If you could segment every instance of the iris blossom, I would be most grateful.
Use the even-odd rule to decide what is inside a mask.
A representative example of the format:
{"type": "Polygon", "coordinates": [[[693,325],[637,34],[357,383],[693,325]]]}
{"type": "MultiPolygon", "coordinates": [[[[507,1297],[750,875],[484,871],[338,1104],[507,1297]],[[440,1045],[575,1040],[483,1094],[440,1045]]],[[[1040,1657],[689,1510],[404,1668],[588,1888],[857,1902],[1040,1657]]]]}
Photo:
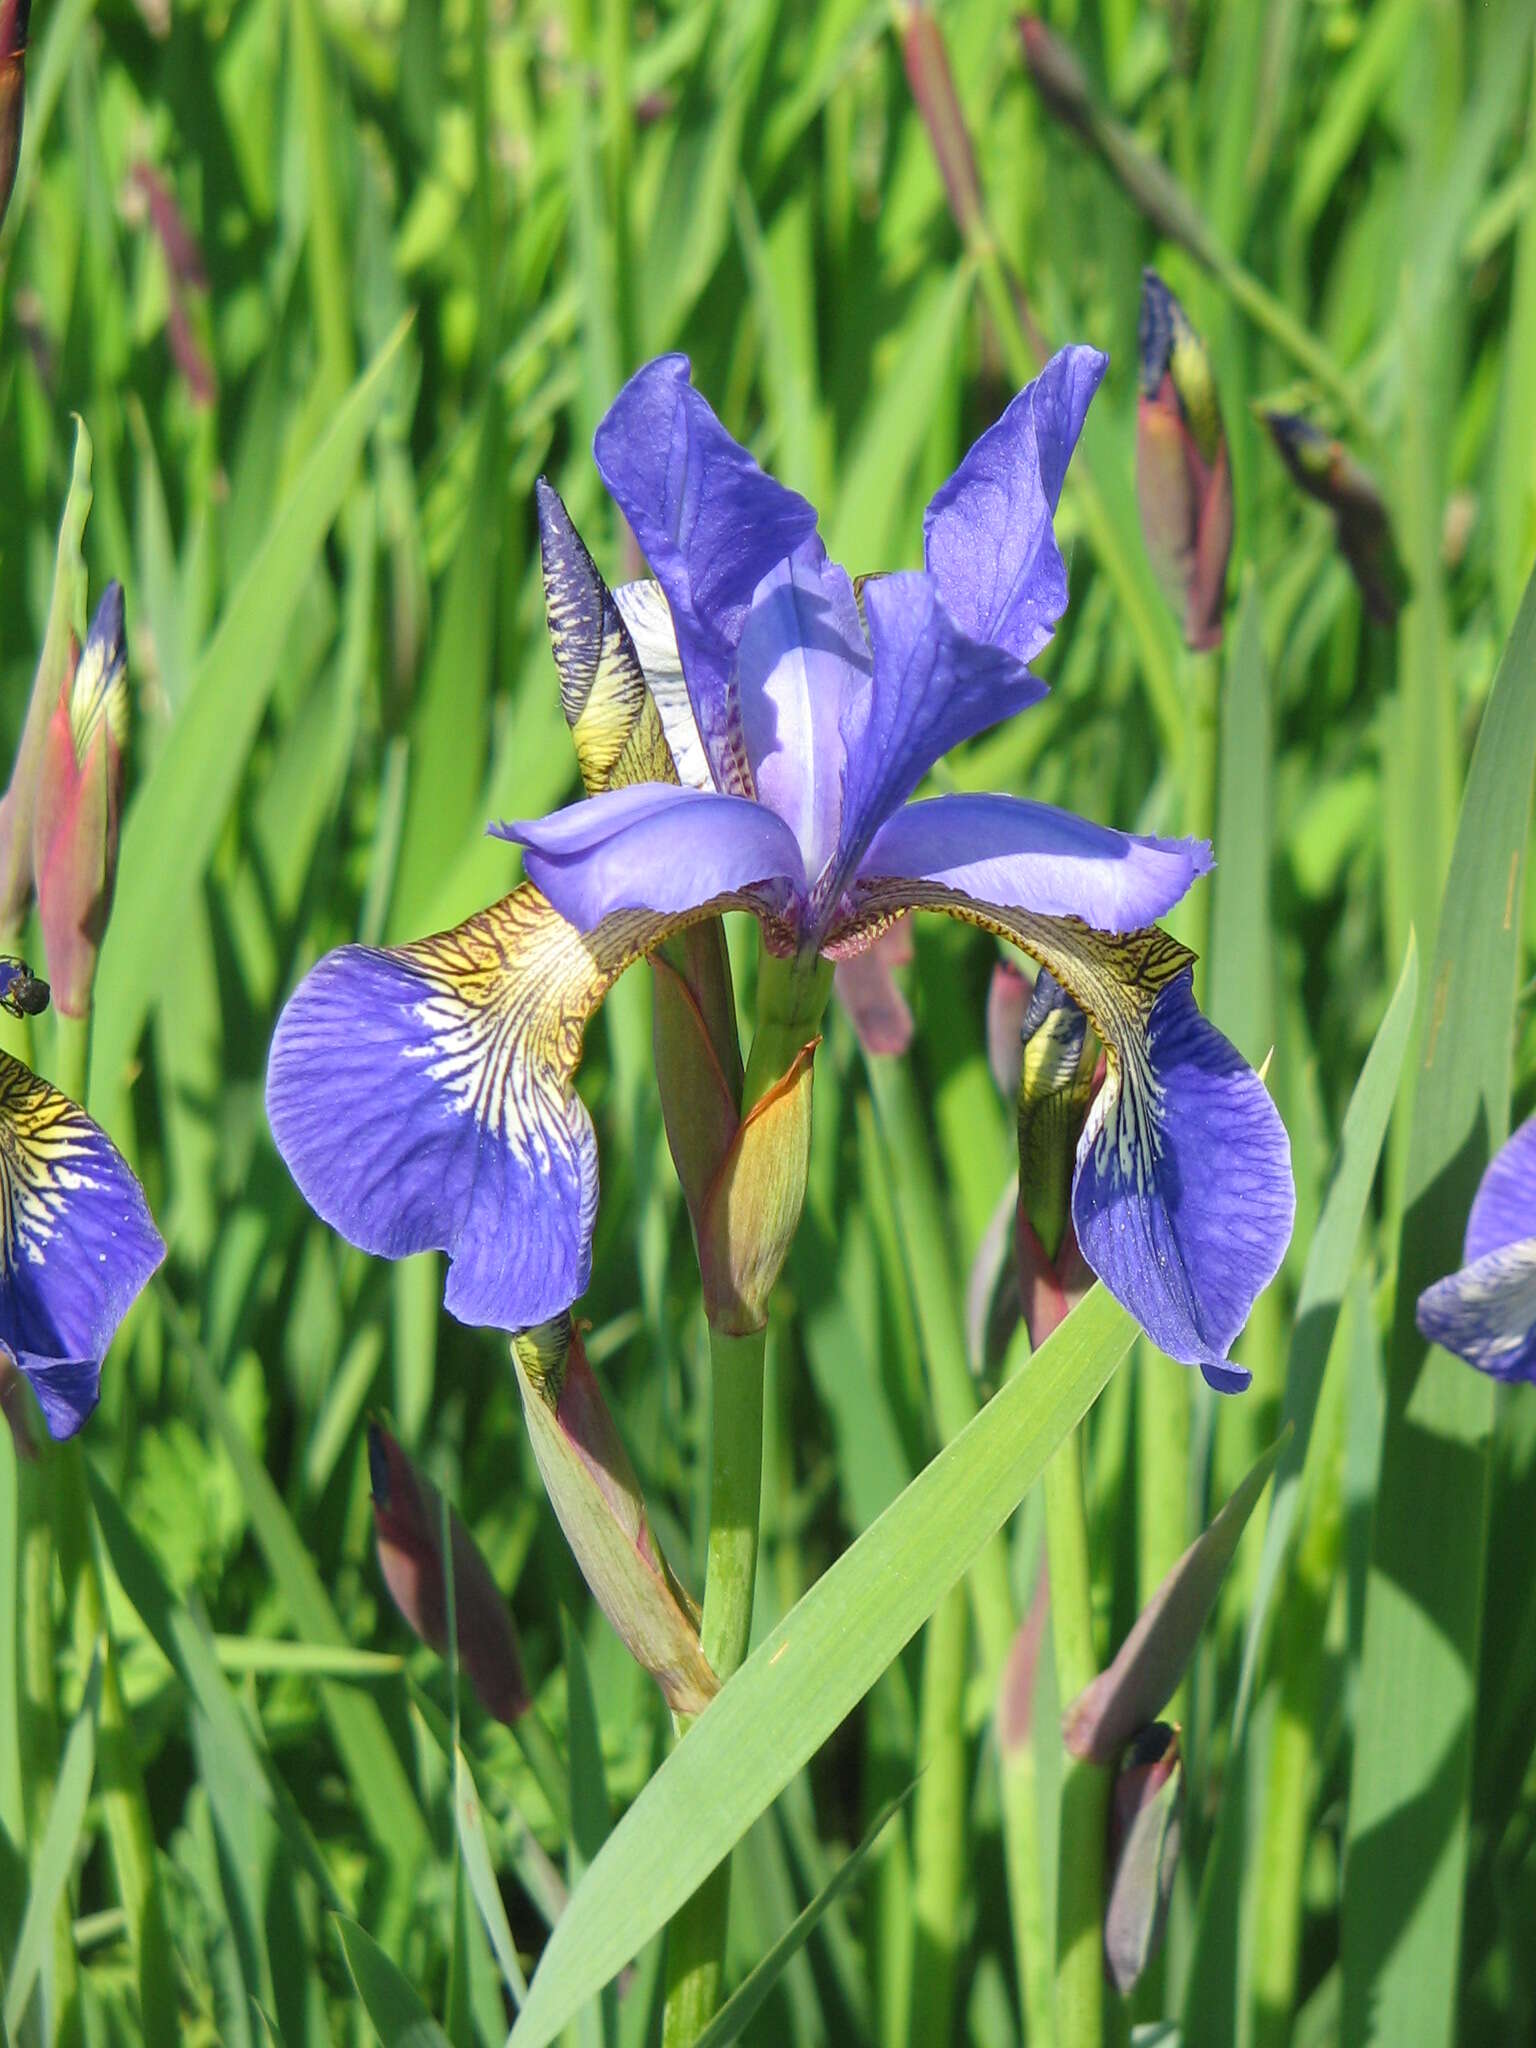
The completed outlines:
{"type": "MultiPolygon", "coordinates": [[[[98,1404],[101,1363],[126,1312],[165,1253],[134,1174],[108,1138],[77,1106],[9,1054],[0,1053],[0,1351],[20,1368],[36,1393],[48,1431],[57,1440],[74,1435],[98,1404]]],[[[0,958],[0,1004],[15,1014],[33,1014],[42,985],[19,960],[0,958]]]]}
{"type": "Polygon", "coordinates": [[[1521,1125],[1495,1156],[1483,1176],[1468,1219],[1462,1268],[1422,1292],[1417,1305],[1417,1326],[1426,1339],[1440,1345],[1496,1379],[1536,1381],[1536,1117],[1521,1125]]]}
{"type": "Polygon", "coordinates": [[[555,1315],[587,1286],[597,1183],[593,1129],[571,1086],[586,1019],[621,970],[684,927],[733,908],[756,915],[769,953],[804,968],[859,955],[906,910],[939,910],[1008,939],[1048,966],[1085,1010],[1105,1048],[1108,1073],[1079,1145],[1072,1211],[1082,1254],[1161,1346],[1227,1388],[1247,1383],[1226,1352],[1284,1252],[1294,1211],[1287,1139],[1261,1082],[1194,1006],[1190,953],[1152,926],[1211,865],[1204,843],[1127,836],[1037,802],[993,795],[913,796],[946,751],[1037,702],[1046,689],[1027,669],[1067,604],[1066,577],[1051,518],[1104,357],[1083,347],[1061,352],[973,447],[926,511],[924,569],[852,581],[823,551],[812,506],[765,474],[692,388],[686,358],[665,356],[636,373],[597,430],[595,460],[656,579],[579,605],[569,596],[591,564],[547,486],[541,496],[552,640],[589,797],[547,818],[492,828],[523,845],[528,883],[454,931],[400,949],[343,948],[312,971],[281,1017],[269,1067],[268,1109],[279,1148],[315,1209],[362,1248],[394,1256],[434,1246],[451,1254],[446,1306],[464,1320],[517,1330],[555,1315]]]}

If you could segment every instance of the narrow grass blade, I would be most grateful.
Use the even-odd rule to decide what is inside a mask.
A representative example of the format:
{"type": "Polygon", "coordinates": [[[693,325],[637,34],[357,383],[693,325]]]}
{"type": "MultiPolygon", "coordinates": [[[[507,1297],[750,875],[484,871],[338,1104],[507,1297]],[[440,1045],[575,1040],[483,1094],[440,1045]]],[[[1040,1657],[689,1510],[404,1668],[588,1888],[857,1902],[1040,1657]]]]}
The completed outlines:
{"type": "Polygon", "coordinates": [[[219,1756],[221,1770],[239,1775],[248,1794],[281,1826],[299,1863],[314,1877],[329,1905],[340,1906],[334,1882],[309,1831],[278,1779],[258,1750],[245,1719],[218,1666],[212,1644],[167,1583],[154,1556],[134,1530],[111,1487],[88,1464],[87,1469],[93,1505],[106,1554],[123,1589],[151,1638],[170,1664],[207,1725],[210,1749],[219,1756]]]}
{"type": "Polygon", "coordinates": [[[1135,1324],[1097,1287],[1032,1359],[856,1543],[843,1554],[732,1678],[636,1800],[585,1877],[548,1946],[512,2039],[519,2048],[540,2048],[667,1921],[872,1685],[1038,1478],[1051,1454],[1085,1413],[1129,1348],[1135,1324]]]}
{"type": "MultiPolygon", "coordinates": [[[[194,1389],[237,1474],[255,1535],[296,1628],[310,1641],[344,1648],[345,1635],[311,1557],[267,1471],[253,1453],[200,1346],[190,1342],[186,1346],[194,1389]]],[[[372,1837],[402,1880],[432,1857],[431,1841],[421,1809],[376,1702],[332,1680],[320,1681],[320,1694],[336,1743],[372,1837]]]]}
{"type": "Polygon", "coordinates": [[[805,1944],[828,1909],[852,1886],[888,1824],[912,1796],[912,1786],[883,1807],[861,1841],[758,1963],[723,2006],[695,2044],[695,2048],[725,2048],[740,2037],[763,2004],[780,1975],[805,1944]]]}
{"type": "Polygon", "coordinates": [[[360,1998],[384,2048],[451,2048],[448,2039],[404,1976],[384,1952],[356,1922],[338,1914],[335,1922],[346,1960],[360,1998]]]}
{"type": "Polygon", "coordinates": [[[1379,1489],[1374,1521],[1348,1818],[1347,1883],[1343,1906],[1344,2038],[1361,2042],[1451,2043],[1455,2036],[1477,1656],[1482,1608],[1493,1384],[1457,1360],[1425,1347],[1413,1321],[1419,1292],[1459,1263],[1467,1211],[1483,1167],[1507,1130],[1513,997],[1536,746],[1536,584],[1530,580],[1485,711],[1466,789],[1442,910],[1409,1150],[1379,1489]]]}
{"type": "Polygon", "coordinates": [[[516,2007],[520,2009],[527,1997],[527,1984],[520,1965],[486,1839],[481,1806],[473,1775],[461,1747],[454,1750],[455,1821],[464,1870],[506,1985],[516,2007]]]}
{"type": "Polygon", "coordinates": [[[53,1929],[56,1909],[69,1877],[84,1821],[95,1767],[101,1675],[99,1662],[93,1659],[84,1702],[67,1739],[43,1835],[33,1859],[31,1889],[5,1989],[3,2016],[6,2029],[14,2035],[22,2025],[53,1929]]]}
{"type": "Polygon", "coordinates": [[[1304,1467],[1325,1366],[1353,1266],[1415,1016],[1419,980],[1416,942],[1410,942],[1396,988],[1350,1101],[1328,1190],[1308,1255],[1296,1307],[1282,1416],[1296,1428],[1280,1459],[1251,1607],[1234,1721],[1234,1743],[1246,1721],[1264,1629],[1294,1525],[1301,1474],[1304,1467]]]}
{"type": "Polygon", "coordinates": [[[362,449],[393,386],[393,371],[408,328],[404,322],[340,405],[329,429],[299,474],[198,663],[187,701],[123,821],[117,893],[96,983],[91,1092],[100,1100],[113,1101],[164,980],[164,934],[176,928],[211,859],[277,677],[284,635],[319,551],[352,482],[362,449]]]}

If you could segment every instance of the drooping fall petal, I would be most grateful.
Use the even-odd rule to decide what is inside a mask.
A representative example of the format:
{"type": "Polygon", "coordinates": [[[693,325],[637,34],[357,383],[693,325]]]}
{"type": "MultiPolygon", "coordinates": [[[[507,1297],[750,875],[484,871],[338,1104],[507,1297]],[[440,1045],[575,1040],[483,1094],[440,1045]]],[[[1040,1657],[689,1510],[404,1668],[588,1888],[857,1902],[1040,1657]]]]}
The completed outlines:
{"type": "Polygon", "coordinates": [[[109,1139],[77,1106],[11,1056],[0,1053],[0,1346],[32,1384],[51,1436],[65,1439],[79,1429],[97,1404],[102,1362],[128,1309],[166,1252],[136,1178],[109,1139]]]}

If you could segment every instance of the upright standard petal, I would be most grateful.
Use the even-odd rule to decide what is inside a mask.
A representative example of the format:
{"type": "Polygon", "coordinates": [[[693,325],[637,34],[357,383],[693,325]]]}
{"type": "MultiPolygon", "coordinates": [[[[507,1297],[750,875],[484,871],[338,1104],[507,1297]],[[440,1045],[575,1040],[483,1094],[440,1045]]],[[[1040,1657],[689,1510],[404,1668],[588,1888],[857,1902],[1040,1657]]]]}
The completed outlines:
{"type": "Polygon", "coordinates": [[[829,951],[855,951],[866,932],[899,909],[937,909],[1008,939],[1046,967],[1086,1014],[1105,1049],[1106,1075],[1079,1142],[1072,1206],[1075,1235],[1087,1264],[1171,1357],[1195,1365],[1218,1391],[1240,1391],[1250,1376],[1226,1357],[1258,1294],[1279,1269],[1295,1217],[1287,1133],[1259,1077],[1199,1012],[1192,994],[1192,954],[1156,927],[1116,936],[1092,930],[1076,918],[1058,919],[975,900],[941,884],[910,881],[861,882],[854,893],[853,916],[833,930],[829,951]]]}
{"type": "Polygon", "coordinates": [[[395,950],[348,946],[322,960],[294,993],[278,1022],[267,1073],[267,1109],[274,1138],[303,1195],[323,1220],[365,1251],[392,1258],[436,1248],[451,1258],[445,1303],[464,1322],[516,1330],[558,1313],[583,1292],[589,1276],[597,1190],[596,1143],[589,1116],[571,1088],[587,1019],[624,967],[660,941],[670,924],[647,915],[621,915],[584,938],[529,885],[453,930],[395,950]]]}
{"type": "Polygon", "coordinates": [[[917,571],[872,578],[864,587],[863,600],[874,651],[871,688],[846,701],[841,722],[846,766],[839,850],[831,882],[833,895],[850,882],[879,828],[912,792],[929,768],[953,746],[1038,701],[1046,690],[1005,650],[968,639],[948,617],[933,579],[917,571]]]}
{"type": "Polygon", "coordinates": [[[844,750],[840,727],[845,704],[852,710],[868,692],[871,664],[850,580],[813,539],[765,577],[744,627],[738,654],[737,677],[743,736],[758,798],[789,825],[799,845],[807,878],[814,880],[836,851],[842,807],[844,750]]]}
{"type": "Polygon", "coordinates": [[[1052,524],[1067,467],[1091,400],[1107,368],[1107,357],[1092,348],[1076,346],[1060,350],[972,447],[953,476],[936,493],[925,514],[925,560],[952,618],[972,639],[995,642],[1026,663],[1046,644],[1067,603],[1067,576],[1052,524]]]}
{"type": "Polygon", "coordinates": [[[791,829],[765,806],[744,799],[670,785],[643,784],[592,796],[546,818],[494,826],[491,830],[526,847],[526,872],[560,913],[581,930],[589,932],[614,912],[644,910],[670,915],[684,914],[757,885],[780,883],[792,894],[804,893],[805,881],[798,847],[791,829]]]}
{"type": "Polygon", "coordinates": [[[1075,916],[1097,929],[1120,934],[1151,923],[1167,912],[1212,865],[1208,842],[1138,837],[1096,825],[1050,805],[998,795],[948,795],[904,805],[878,830],[859,869],[863,877],[916,877],[952,888],[983,903],[1056,917],[1075,916]]]}
{"type": "Polygon", "coordinates": [[[728,685],[738,644],[755,593],[764,576],[814,533],[815,512],[808,502],[771,479],[729,434],[691,383],[688,358],[675,353],[648,363],[630,379],[600,424],[594,442],[594,457],[604,482],[625,516],[669,604],[698,725],[717,785],[723,791],[751,794],[728,685]]]}
{"type": "Polygon", "coordinates": [[[1526,1121],[1497,1153],[1483,1176],[1468,1220],[1463,1267],[1424,1291],[1416,1308],[1420,1333],[1497,1379],[1536,1381],[1536,1120],[1526,1121]]]}
{"type": "Polygon", "coordinates": [[[166,1251],[135,1177],[111,1142],[83,1111],[12,1057],[0,1053],[0,1343],[31,1381],[53,1438],[73,1436],[97,1404],[101,1363],[126,1312],[166,1251]]]}

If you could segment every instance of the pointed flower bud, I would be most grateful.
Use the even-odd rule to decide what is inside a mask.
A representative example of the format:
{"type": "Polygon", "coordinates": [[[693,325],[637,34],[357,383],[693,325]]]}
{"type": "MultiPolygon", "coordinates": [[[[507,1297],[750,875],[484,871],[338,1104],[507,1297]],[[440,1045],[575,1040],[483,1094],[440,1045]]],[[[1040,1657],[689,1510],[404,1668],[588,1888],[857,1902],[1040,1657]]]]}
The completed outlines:
{"type": "Polygon", "coordinates": [[[24,113],[24,75],[31,0],[0,0],[0,222],[4,218],[14,185],[19,159],[24,113]]]}
{"type": "Polygon", "coordinates": [[[699,1252],[706,1312],[713,1329],[739,1337],[765,1328],[769,1300],[797,1230],[803,1206],[809,1160],[813,1059],[819,1036],[802,1047],[783,1076],[771,1086],[743,1120],[705,1201],[699,1252]]]}
{"type": "Polygon", "coordinates": [[[1151,269],[1144,270],[1139,332],[1139,394],[1137,438],[1137,491],[1143,537],[1161,588],[1182,620],[1185,642],[1195,650],[1220,645],[1226,572],[1232,544],[1234,512],[1229,458],[1208,354],[1177,298],[1151,269]]]}
{"type": "MultiPolygon", "coordinates": [[[[368,1431],[369,1470],[380,1568],[396,1607],[418,1637],[441,1656],[447,1648],[447,1594],[442,1547],[442,1496],[386,1429],[371,1422],[368,1431]]],[[[450,1510],[456,1645],[460,1666],[487,1712],[510,1727],[526,1713],[531,1703],[514,1623],[488,1565],[456,1511],[450,1510]]]]}
{"type": "Polygon", "coordinates": [[[1022,1025],[1022,1064],[1017,1104],[1020,1165],[1020,1209],[1047,1260],[1056,1261],[1067,1231],[1076,1147],[1090,1099],[1092,1070],[1085,1057],[1087,1026],[1085,1014],[1047,968],[1040,969],[1022,1025]]]}
{"type": "Polygon", "coordinates": [[[91,625],[84,648],[67,670],[46,732],[39,768],[37,804],[33,819],[33,856],[39,914],[55,1002],[61,1011],[78,1017],[88,1008],[100,943],[110,910],[115,880],[127,734],[127,682],[122,589],[116,581],[109,584],[91,625]]]}
{"type": "Polygon", "coordinates": [[[54,581],[45,636],[9,783],[0,802],[0,942],[16,937],[26,920],[34,895],[34,820],[38,797],[39,771],[50,723],[62,691],[68,688],[77,655],[77,635],[85,622],[86,574],[81,548],[92,499],[91,473],[92,443],[83,422],[77,422],[72,478],[58,534],[54,581]]]}
{"type": "Polygon", "coordinates": [[[1292,1431],[1288,1423],[1278,1439],[1262,1454],[1215,1518],[1165,1576],[1111,1663],[1065,1710],[1062,1737],[1070,1755],[1102,1766],[1112,1763],[1124,1746],[1168,1704],[1190,1662],[1247,1522],[1292,1431]]]}
{"type": "Polygon", "coordinates": [[[697,1610],[671,1571],[651,1533],[639,1483],[569,1315],[518,1333],[512,1341],[513,1364],[534,1454],[558,1520],[592,1594],[636,1661],[656,1679],[671,1708],[678,1714],[700,1713],[719,1688],[699,1643],[697,1610]]]}
{"type": "Polygon", "coordinates": [[[1104,1930],[1105,1971],[1110,1983],[1121,1996],[1130,1995],[1163,1939],[1182,1838],[1184,1786],[1178,1729],[1159,1722],[1142,1730],[1133,1742],[1113,1787],[1110,1811],[1108,1857],[1109,1877],[1104,1930]]]}
{"type": "Polygon", "coordinates": [[[1345,447],[1298,416],[1272,411],[1261,414],[1284,464],[1300,489],[1333,511],[1338,546],[1358,585],[1368,614],[1378,624],[1392,625],[1409,593],[1409,582],[1394,540],[1388,510],[1376,481],[1345,447]]]}

